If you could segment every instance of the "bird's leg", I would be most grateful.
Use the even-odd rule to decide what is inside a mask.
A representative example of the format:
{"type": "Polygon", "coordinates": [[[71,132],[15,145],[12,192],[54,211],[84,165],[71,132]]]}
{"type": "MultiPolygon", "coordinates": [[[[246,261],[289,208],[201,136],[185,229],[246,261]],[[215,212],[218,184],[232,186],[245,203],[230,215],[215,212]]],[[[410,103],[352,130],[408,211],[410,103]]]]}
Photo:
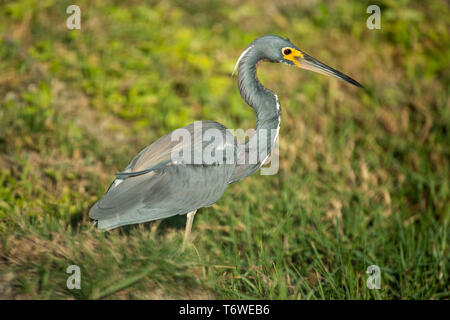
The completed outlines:
{"type": "Polygon", "coordinates": [[[191,232],[192,225],[194,218],[195,214],[197,210],[195,210],[188,213],[187,214],[186,226],[185,231],[185,235],[183,243],[183,251],[185,247],[188,240],[189,236],[191,232]]]}

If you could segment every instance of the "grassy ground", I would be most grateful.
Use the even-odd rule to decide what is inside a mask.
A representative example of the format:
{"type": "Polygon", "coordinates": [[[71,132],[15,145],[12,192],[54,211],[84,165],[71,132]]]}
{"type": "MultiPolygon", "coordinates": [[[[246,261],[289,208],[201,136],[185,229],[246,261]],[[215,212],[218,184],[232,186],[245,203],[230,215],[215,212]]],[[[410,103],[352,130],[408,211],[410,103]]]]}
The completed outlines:
{"type": "Polygon", "coordinates": [[[368,1],[251,1],[118,1],[75,1],[82,9],[82,30],[66,30],[66,7],[74,1],[41,0],[2,1],[0,11],[0,298],[62,299],[111,298],[151,299],[155,298],[364,299],[449,299],[449,127],[449,9],[447,1],[377,1],[381,8],[381,30],[368,30],[366,25],[368,1]],[[255,175],[231,186],[213,207],[200,209],[193,226],[193,246],[180,253],[185,217],[127,227],[104,234],[93,229],[87,216],[90,206],[103,195],[115,175],[137,152],[166,132],[201,119],[217,120],[230,128],[249,128],[255,125],[254,115],[239,96],[235,80],[230,75],[238,55],[252,39],[269,32],[286,36],[311,55],[348,74],[367,86],[365,91],[316,74],[279,65],[264,65],[258,69],[263,84],[277,92],[284,110],[280,138],[280,173],[272,176],[255,175]],[[82,268],[81,290],[68,290],[66,268],[74,263],[82,268]],[[368,290],[366,268],[374,263],[381,268],[381,290],[368,290]]]}

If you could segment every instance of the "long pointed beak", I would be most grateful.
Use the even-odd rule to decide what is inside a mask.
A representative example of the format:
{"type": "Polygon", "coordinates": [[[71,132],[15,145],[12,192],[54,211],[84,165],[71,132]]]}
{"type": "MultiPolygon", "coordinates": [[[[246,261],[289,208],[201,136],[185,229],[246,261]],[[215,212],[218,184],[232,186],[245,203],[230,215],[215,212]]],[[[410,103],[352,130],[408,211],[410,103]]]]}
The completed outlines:
{"type": "Polygon", "coordinates": [[[339,79],[343,80],[354,85],[358,87],[364,88],[360,83],[348,76],[326,65],[312,57],[303,52],[302,51],[302,56],[296,56],[296,65],[300,68],[320,73],[328,76],[332,76],[339,79]]]}

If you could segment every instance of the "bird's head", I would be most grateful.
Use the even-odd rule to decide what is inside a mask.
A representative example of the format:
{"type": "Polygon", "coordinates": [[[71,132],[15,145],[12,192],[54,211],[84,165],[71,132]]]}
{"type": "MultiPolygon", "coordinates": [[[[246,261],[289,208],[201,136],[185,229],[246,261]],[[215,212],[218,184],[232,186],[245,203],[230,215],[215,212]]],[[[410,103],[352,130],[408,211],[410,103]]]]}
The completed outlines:
{"type": "Polygon", "coordinates": [[[254,40],[247,48],[260,57],[260,60],[264,60],[276,63],[282,63],[313,71],[340,79],[362,88],[363,86],[355,80],[344,74],[326,65],[305,53],[296,46],[287,38],[286,39],[275,35],[266,35],[254,40]]]}

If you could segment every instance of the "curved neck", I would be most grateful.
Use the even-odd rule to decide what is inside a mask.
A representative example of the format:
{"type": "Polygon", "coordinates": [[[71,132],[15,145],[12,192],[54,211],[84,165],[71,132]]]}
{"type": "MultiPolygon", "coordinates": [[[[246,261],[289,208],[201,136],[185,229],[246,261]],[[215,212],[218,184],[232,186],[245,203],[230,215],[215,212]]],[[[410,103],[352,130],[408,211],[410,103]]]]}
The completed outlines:
{"type": "Polygon", "coordinates": [[[231,180],[233,182],[240,180],[250,175],[260,168],[272,150],[278,136],[280,126],[281,108],[276,95],[261,84],[257,78],[256,72],[258,64],[263,61],[257,51],[249,47],[241,56],[238,61],[238,85],[240,93],[242,97],[248,105],[254,109],[257,120],[256,131],[249,139],[245,145],[240,145],[240,149],[238,153],[237,164],[231,180]]]}

